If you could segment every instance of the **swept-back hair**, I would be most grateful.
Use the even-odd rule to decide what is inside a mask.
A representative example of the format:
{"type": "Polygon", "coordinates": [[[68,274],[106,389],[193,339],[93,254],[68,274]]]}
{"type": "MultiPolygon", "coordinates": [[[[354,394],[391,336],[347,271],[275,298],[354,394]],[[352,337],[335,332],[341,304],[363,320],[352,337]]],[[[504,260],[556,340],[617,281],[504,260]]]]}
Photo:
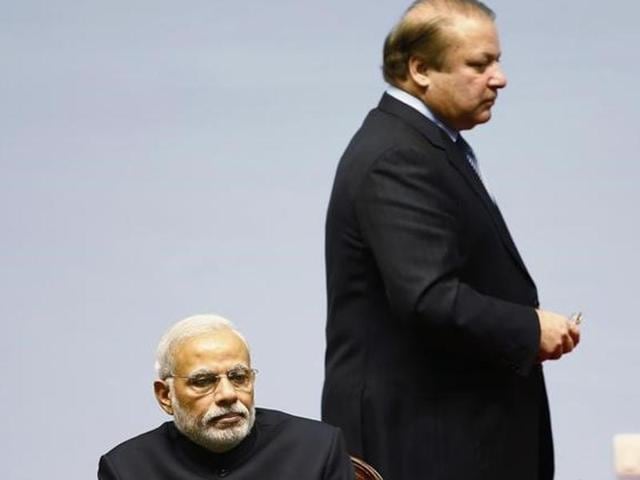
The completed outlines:
{"type": "Polygon", "coordinates": [[[445,66],[446,57],[452,40],[445,27],[452,25],[452,20],[455,15],[470,16],[482,16],[494,20],[496,15],[491,9],[479,0],[418,0],[411,5],[400,20],[386,37],[383,49],[383,76],[388,83],[395,85],[400,81],[406,80],[408,73],[408,62],[411,57],[419,57],[427,66],[436,70],[442,70],[445,66]]]}

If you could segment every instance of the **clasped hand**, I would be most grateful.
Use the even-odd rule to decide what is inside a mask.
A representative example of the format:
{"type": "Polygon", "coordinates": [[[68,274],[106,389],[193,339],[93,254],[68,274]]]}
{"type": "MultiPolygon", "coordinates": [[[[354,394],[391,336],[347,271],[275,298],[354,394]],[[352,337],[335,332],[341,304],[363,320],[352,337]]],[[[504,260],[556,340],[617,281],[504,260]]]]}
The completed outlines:
{"type": "Polygon", "coordinates": [[[553,312],[542,310],[536,310],[540,325],[540,345],[538,359],[541,362],[548,360],[554,360],[558,359],[574,350],[580,341],[580,326],[581,314],[576,315],[571,318],[553,312]]]}

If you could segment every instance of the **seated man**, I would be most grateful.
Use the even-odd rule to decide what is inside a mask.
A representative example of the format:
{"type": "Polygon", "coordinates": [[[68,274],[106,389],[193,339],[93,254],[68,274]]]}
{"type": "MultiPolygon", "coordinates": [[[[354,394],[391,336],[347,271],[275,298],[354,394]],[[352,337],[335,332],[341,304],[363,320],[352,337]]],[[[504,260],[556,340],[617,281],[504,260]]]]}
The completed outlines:
{"type": "Polygon", "coordinates": [[[174,325],[162,338],[157,350],[156,369],[159,377],[154,383],[155,395],[162,409],[174,418],[156,429],[124,442],[100,458],[98,474],[99,480],[183,480],[226,477],[234,479],[289,480],[323,479],[332,480],[352,480],[354,473],[340,430],[320,422],[296,417],[277,411],[254,407],[254,381],[256,371],[251,368],[249,349],[246,341],[227,320],[213,315],[200,315],[187,318],[174,325]]]}

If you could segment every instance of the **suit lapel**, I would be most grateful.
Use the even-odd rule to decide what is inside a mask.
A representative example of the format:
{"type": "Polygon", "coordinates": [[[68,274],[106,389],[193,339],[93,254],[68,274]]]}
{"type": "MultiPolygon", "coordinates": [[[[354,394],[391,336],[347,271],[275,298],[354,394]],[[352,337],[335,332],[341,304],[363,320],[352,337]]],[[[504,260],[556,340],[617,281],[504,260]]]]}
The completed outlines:
{"type": "Polygon", "coordinates": [[[533,281],[517,249],[506,224],[498,208],[490,197],[484,185],[463,154],[445,132],[419,112],[385,93],[380,101],[379,108],[384,111],[399,117],[425,136],[433,145],[446,151],[448,160],[464,179],[471,189],[477,196],[488,213],[503,243],[515,262],[528,278],[533,281]]]}
{"type": "Polygon", "coordinates": [[[449,140],[446,145],[447,157],[456,170],[462,175],[467,183],[479,198],[483,206],[488,213],[500,235],[502,241],[515,262],[532,282],[533,281],[524,263],[510,234],[509,230],[499,209],[490,196],[478,175],[473,169],[468,160],[456,145],[446,137],[445,141],[449,140]]]}

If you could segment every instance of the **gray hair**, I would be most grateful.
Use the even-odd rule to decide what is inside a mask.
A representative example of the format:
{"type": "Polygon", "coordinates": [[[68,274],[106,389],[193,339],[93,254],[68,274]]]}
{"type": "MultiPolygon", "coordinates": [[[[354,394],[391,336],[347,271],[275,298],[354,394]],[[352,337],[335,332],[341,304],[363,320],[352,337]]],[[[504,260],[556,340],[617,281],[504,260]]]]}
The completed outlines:
{"type": "Polygon", "coordinates": [[[173,373],[174,365],[174,354],[177,347],[186,340],[203,334],[219,332],[225,330],[230,330],[240,338],[249,353],[250,349],[248,343],[242,334],[236,330],[233,324],[227,319],[217,315],[209,314],[202,314],[188,317],[174,324],[163,336],[160,341],[156,350],[156,354],[155,369],[159,379],[164,380],[173,373]]]}

